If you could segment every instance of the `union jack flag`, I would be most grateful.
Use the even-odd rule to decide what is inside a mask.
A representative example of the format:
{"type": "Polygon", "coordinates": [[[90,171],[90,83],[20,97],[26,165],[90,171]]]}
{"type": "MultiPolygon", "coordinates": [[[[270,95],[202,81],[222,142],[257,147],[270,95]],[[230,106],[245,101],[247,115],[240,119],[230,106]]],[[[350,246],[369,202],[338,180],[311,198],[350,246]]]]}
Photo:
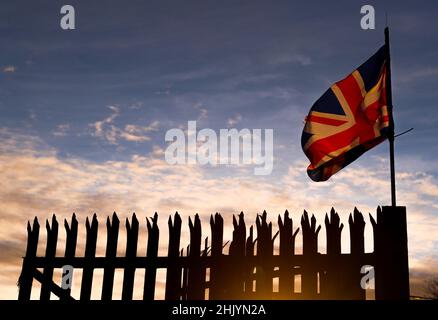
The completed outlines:
{"type": "Polygon", "coordinates": [[[386,81],[387,73],[386,59],[387,53],[386,46],[383,46],[369,59],[344,79],[333,84],[314,104],[305,120],[305,125],[302,135],[301,142],[303,150],[310,161],[307,171],[310,178],[315,181],[326,181],[334,174],[355,160],[368,150],[385,140],[390,132],[392,123],[388,112],[387,101],[386,81]]]}

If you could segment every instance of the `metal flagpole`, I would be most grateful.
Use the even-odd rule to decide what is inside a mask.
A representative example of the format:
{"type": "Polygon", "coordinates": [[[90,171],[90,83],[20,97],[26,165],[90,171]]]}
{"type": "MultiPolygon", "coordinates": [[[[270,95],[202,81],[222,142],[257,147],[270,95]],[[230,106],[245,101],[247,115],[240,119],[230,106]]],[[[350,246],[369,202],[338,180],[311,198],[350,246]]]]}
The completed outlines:
{"type": "Polygon", "coordinates": [[[389,29],[387,26],[385,29],[385,36],[386,58],[387,71],[386,78],[386,82],[387,104],[389,119],[389,129],[390,129],[388,137],[390,152],[390,165],[391,187],[391,204],[394,208],[396,205],[396,193],[395,178],[394,143],[394,132],[393,109],[392,98],[391,75],[391,65],[390,48],[389,33],[389,29]]]}

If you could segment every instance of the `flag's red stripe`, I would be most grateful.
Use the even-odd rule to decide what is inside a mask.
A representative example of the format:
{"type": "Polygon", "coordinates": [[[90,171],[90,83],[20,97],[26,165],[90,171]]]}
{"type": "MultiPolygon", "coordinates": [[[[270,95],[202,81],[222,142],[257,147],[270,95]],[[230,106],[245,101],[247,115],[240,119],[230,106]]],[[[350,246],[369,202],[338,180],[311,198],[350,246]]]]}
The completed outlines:
{"type": "Polygon", "coordinates": [[[340,120],[327,118],[311,115],[309,115],[306,119],[307,121],[319,123],[328,125],[339,126],[347,122],[347,121],[340,120]]]}
{"type": "Polygon", "coordinates": [[[353,127],[341,132],[325,138],[316,141],[310,145],[306,153],[311,159],[311,163],[315,165],[325,156],[332,152],[345,147],[353,142],[359,135],[357,131],[356,126],[353,127]]]}
{"type": "Polygon", "coordinates": [[[352,74],[351,74],[343,80],[337,82],[337,85],[343,94],[349,106],[352,113],[356,113],[357,109],[360,105],[363,100],[362,93],[360,88],[356,80],[352,74]]]}

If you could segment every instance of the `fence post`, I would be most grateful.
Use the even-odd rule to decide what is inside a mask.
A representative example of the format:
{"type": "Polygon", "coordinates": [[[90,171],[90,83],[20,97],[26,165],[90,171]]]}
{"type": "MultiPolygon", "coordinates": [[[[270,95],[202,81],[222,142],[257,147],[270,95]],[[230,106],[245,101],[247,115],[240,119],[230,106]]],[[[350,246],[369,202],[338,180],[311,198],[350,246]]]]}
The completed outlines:
{"type": "Polygon", "coordinates": [[[409,281],[408,255],[407,238],[406,207],[383,206],[382,209],[377,208],[377,223],[372,217],[371,220],[374,231],[374,251],[376,259],[375,272],[375,294],[376,300],[408,300],[410,296],[409,281]]]}
{"type": "Polygon", "coordinates": [[[226,297],[224,294],[224,289],[223,285],[225,280],[224,269],[222,256],[223,236],[223,220],[222,216],[218,213],[214,214],[216,215],[211,215],[210,219],[211,233],[211,256],[212,262],[210,266],[210,277],[209,298],[210,300],[225,299],[226,297]]]}
{"type": "Polygon", "coordinates": [[[158,216],[156,211],[154,215],[151,219],[152,223],[147,218],[148,239],[146,255],[149,261],[147,266],[145,270],[145,279],[143,296],[143,300],[153,300],[155,295],[156,274],[157,272],[156,263],[156,259],[158,255],[159,239],[158,216]]]}
{"type": "Polygon", "coordinates": [[[308,214],[305,209],[301,219],[301,227],[303,235],[303,256],[304,260],[303,265],[303,269],[301,282],[302,296],[305,299],[317,299],[317,268],[315,268],[316,258],[318,254],[318,234],[321,228],[321,226],[316,227],[316,219],[313,214],[309,222],[308,214]]]}
{"type": "Polygon", "coordinates": [[[289,218],[289,212],[286,210],[284,214],[284,219],[283,221],[280,214],[278,217],[278,222],[280,237],[279,254],[281,258],[279,268],[279,289],[280,299],[290,299],[294,292],[294,280],[293,263],[290,257],[295,255],[295,240],[296,236],[299,231],[299,227],[293,234],[293,222],[291,218],[289,218]]]}
{"type": "MultiPolygon", "coordinates": [[[[78,223],[75,213],[73,213],[70,226],[65,218],[64,220],[64,225],[66,232],[66,246],[64,256],[67,260],[73,259],[75,256],[77,243],[78,223]]],[[[66,290],[66,295],[61,296],[59,300],[67,300],[71,293],[71,287],[66,290]]],[[[73,274],[71,274],[70,280],[70,284],[74,283],[73,282],[73,274]]]]}
{"type": "Polygon", "coordinates": [[[18,301],[26,301],[30,300],[32,288],[33,278],[33,273],[35,268],[34,261],[37,251],[40,225],[36,216],[33,221],[33,225],[31,226],[28,220],[27,227],[27,232],[28,236],[27,241],[27,245],[25,257],[23,258],[23,262],[22,271],[19,278],[18,282],[19,290],[18,301]]]}
{"type": "Polygon", "coordinates": [[[119,231],[119,226],[120,222],[115,211],[112,216],[112,222],[108,216],[107,219],[106,225],[107,229],[107,238],[106,251],[105,255],[107,263],[105,265],[103,278],[101,299],[104,301],[112,300],[114,280],[115,269],[114,265],[111,260],[114,260],[117,254],[118,239],[119,231]]]}
{"type": "Polygon", "coordinates": [[[50,291],[51,284],[53,277],[53,270],[54,272],[53,263],[53,259],[56,255],[56,251],[58,235],[58,223],[54,214],[52,217],[52,225],[50,226],[49,222],[50,221],[46,220],[47,240],[45,256],[45,264],[43,272],[43,278],[44,280],[41,286],[40,300],[44,301],[45,300],[50,300],[51,290],[50,291]]]}
{"type": "Polygon", "coordinates": [[[350,239],[350,243],[351,253],[350,255],[351,263],[348,264],[351,265],[351,271],[345,276],[349,277],[350,284],[347,290],[350,294],[350,299],[360,300],[364,300],[366,298],[365,294],[365,290],[361,286],[361,268],[363,264],[363,259],[365,251],[364,242],[364,238],[365,222],[362,214],[355,207],[353,215],[350,213],[349,219],[350,239]]]}
{"type": "Polygon", "coordinates": [[[383,224],[383,219],[381,209],[380,205],[376,211],[376,219],[369,213],[370,220],[373,228],[373,245],[374,249],[373,253],[374,255],[375,289],[375,300],[384,300],[384,270],[385,269],[378,267],[384,263],[383,258],[384,260],[382,247],[384,244],[383,231],[384,233],[383,224]]]}
{"type": "Polygon", "coordinates": [[[91,292],[92,284],[94,269],[94,260],[96,251],[96,247],[98,230],[98,223],[96,214],[94,214],[92,220],[91,225],[87,216],[86,223],[86,237],[85,256],[85,260],[83,268],[82,280],[81,287],[80,300],[90,300],[91,296],[91,292]]]}
{"type": "Polygon", "coordinates": [[[178,213],[178,212],[175,213],[173,224],[170,216],[168,223],[169,229],[169,234],[168,257],[168,261],[166,277],[166,283],[165,300],[179,300],[179,296],[181,287],[181,267],[178,262],[180,242],[181,229],[181,225],[182,221],[178,213]]]}
{"type": "Polygon", "coordinates": [[[135,272],[136,268],[132,260],[134,260],[137,254],[138,235],[139,229],[139,224],[135,214],[135,212],[132,217],[132,221],[130,225],[128,218],[126,218],[126,225],[127,239],[126,252],[125,256],[129,262],[127,266],[125,266],[123,283],[122,294],[122,300],[126,301],[128,300],[132,300],[133,294],[133,288],[134,284],[135,272]]]}
{"type": "Polygon", "coordinates": [[[187,300],[204,300],[204,289],[205,276],[202,280],[202,269],[200,256],[201,240],[201,225],[198,213],[197,215],[196,213],[193,224],[189,216],[190,242],[189,266],[188,277],[188,287],[187,300]]]}

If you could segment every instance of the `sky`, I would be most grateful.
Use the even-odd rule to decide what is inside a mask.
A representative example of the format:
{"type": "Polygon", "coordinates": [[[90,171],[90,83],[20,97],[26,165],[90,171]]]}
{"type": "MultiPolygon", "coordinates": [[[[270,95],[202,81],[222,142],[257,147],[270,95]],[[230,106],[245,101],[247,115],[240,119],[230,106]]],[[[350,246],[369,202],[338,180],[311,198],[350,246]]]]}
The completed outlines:
{"type": "MultiPolygon", "coordinates": [[[[375,52],[384,43],[385,11],[391,30],[393,96],[396,133],[413,127],[414,131],[396,139],[397,204],[407,206],[411,295],[424,295],[424,281],[438,274],[438,150],[436,137],[438,133],[438,36],[438,4],[434,1],[367,1],[376,9],[376,29],[364,31],[360,27],[362,1],[230,1],[104,1],[16,1],[0,2],[0,35],[3,42],[0,58],[0,275],[0,299],[17,299],[17,283],[25,248],[27,221],[37,215],[42,222],[56,212],[59,221],[75,212],[81,225],[95,211],[101,222],[115,210],[122,218],[136,212],[143,222],[140,239],[146,238],[144,218],[158,211],[163,231],[169,214],[179,211],[184,219],[183,238],[188,236],[187,217],[199,212],[206,234],[209,215],[220,211],[228,222],[234,214],[245,211],[248,225],[265,209],[272,220],[288,208],[297,226],[304,208],[320,218],[334,206],[345,224],[355,206],[366,215],[366,250],[372,252],[372,232],[367,213],[375,214],[377,206],[390,204],[388,143],[382,143],[324,183],[314,183],[306,175],[307,159],[301,149],[300,140],[304,118],[311,106],[331,84],[345,77],[375,52]],[[274,129],[274,163],[271,175],[255,176],[252,165],[225,166],[171,165],[165,161],[165,131],[174,128],[186,129],[192,119],[200,128],[274,129]],[[62,30],[60,9],[65,4],[73,4],[76,14],[76,30],[62,30]]],[[[105,230],[101,229],[99,253],[104,252],[105,230]]],[[[325,237],[321,234],[318,248],[324,253],[325,237]]],[[[343,241],[348,242],[348,232],[343,232],[343,241]]],[[[228,226],[226,238],[231,239],[231,230],[228,226]]],[[[143,242],[138,251],[146,249],[143,242]]]]}

